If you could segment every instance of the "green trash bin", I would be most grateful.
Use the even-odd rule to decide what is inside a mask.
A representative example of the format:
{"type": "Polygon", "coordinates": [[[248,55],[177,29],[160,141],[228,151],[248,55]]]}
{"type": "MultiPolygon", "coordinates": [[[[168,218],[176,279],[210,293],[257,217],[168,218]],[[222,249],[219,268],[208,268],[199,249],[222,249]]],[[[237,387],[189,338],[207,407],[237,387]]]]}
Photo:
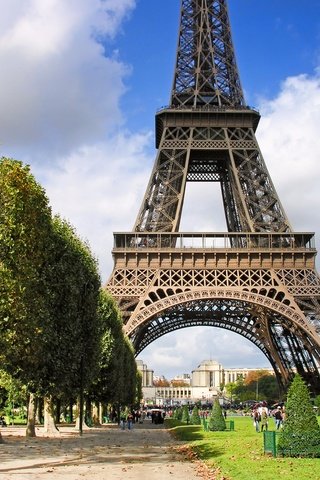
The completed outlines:
{"type": "Polygon", "coordinates": [[[276,447],[276,432],[274,431],[264,431],[263,434],[264,434],[263,439],[264,437],[264,453],[267,454],[272,454],[275,458],[277,454],[276,447]]]}

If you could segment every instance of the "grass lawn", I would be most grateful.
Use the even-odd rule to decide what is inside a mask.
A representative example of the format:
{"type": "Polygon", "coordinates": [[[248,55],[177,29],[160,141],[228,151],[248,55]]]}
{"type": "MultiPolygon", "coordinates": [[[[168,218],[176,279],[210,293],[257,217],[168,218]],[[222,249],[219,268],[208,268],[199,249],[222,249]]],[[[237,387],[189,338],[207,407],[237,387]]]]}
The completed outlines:
{"type": "MultiPolygon", "coordinates": [[[[320,458],[313,459],[293,458],[274,458],[263,453],[263,434],[255,432],[251,417],[229,417],[228,420],[233,419],[235,424],[235,431],[215,432],[205,432],[202,427],[198,426],[177,425],[177,421],[167,420],[167,426],[175,437],[190,444],[192,448],[207,465],[213,468],[219,468],[221,473],[217,475],[217,480],[221,479],[242,480],[320,480],[320,458]]],[[[274,421],[269,419],[269,430],[274,430],[274,421]]]]}

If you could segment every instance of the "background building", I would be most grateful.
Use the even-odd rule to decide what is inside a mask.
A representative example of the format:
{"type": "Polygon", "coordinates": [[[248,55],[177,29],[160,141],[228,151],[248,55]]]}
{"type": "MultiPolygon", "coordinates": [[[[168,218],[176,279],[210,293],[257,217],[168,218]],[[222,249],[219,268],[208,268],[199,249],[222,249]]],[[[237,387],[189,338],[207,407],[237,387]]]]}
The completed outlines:
{"type": "MultiPolygon", "coordinates": [[[[229,383],[235,382],[241,377],[245,379],[250,372],[258,370],[253,368],[225,368],[215,360],[205,360],[201,362],[195,370],[193,370],[190,378],[190,374],[185,374],[177,376],[173,379],[173,383],[177,381],[181,382],[181,386],[159,386],[154,385],[154,381],[164,380],[164,377],[153,376],[153,370],[149,370],[140,359],[137,363],[138,368],[142,373],[143,382],[142,386],[144,404],[171,405],[190,403],[201,401],[204,404],[213,402],[215,398],[224,396],[224,387],[229,383]]],[[[257,369],[266,371],[273,374],[273,368],[269,367],[257,369]]]]}

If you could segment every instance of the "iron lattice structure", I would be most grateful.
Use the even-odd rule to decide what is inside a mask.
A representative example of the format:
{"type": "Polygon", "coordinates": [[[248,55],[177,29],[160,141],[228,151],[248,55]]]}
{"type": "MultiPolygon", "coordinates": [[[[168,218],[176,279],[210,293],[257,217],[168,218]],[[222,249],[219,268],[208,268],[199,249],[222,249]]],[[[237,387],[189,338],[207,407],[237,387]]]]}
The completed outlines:
{"type": "Polygon", "coordinates": [[[320,392],[320,282],[315,266],[316,252],[313,233],[297,233],[293,231],[273,185],[255,136],[260,117],[259,113],[245,104],[233,47],[226,0],[181,0],[181,14],[177,55],[170,105],[156,114],[156,144],[158,152],[148,186],[132,232],[114,234],[114,269],[106,287],[118,301],[124,320],[124,327],[138,354],[149,344],[166,333],[191,326],[206,325],[232,330],[253,342],[265,355],[273,366],[280,386],[284,388],[297,370],[304,378],[313,392],[320,392]],[[187,182],[220,182],[228,233],[178,233],[187,182]]]}

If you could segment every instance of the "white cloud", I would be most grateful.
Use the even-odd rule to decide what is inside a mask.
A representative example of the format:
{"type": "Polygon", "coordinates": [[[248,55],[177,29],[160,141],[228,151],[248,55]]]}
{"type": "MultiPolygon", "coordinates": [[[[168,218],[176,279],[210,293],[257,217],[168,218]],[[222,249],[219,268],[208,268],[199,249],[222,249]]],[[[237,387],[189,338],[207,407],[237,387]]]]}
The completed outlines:
{"type": "Polygon", "coordinates": [[[225,367],[231,367],[256,368],[269,366],[269,363],[261,351],[250,342],[239,335],[219,328],[205,327],[194,327],[177,331],[166,335],[157,340],[146,348],[139,356],[149,368],[153,369],[156,375],[165,375],[167,379],[172,379],[175,375],[185,373],[191,373],[203,360],[210,359],[216,360],[225,367]]]}
{"type": "Polygon", "coordinates": [[[259,143],[272,178],[283,206],[295,231],[316,231],[320,236],[319,225],[320,197],[319,191],[320,161],[320,137],[319,133],[320,117],[320,77],[317,72],[312,78],[305,75],[288,78],[282,85],[278,96],[270,101],[265,99],[261,101],[261,108],[262,120],[257,132],[259,143]]]}
{"type": "Polygon", "coordinates": [[[113,53],[106,55],[101,42],[114,35],[124,17],[134,6],[134,0],[116,0],[112,1],[96,0],[24,0],[22,7],[20,2],[8,2],[1,0],[0,4],[3,16],[0,26],[0,64],[5,65],[0,78],[0,101],[2,112],[0,119],[1,142],[4,153],[14,151],[19,158],[30,161],[53,162],[61,153],[69,152],[83,144],[91,144],[99,141],[123,122],[119,99],[125,90],[124,79],[131,69],[119,61],[113,53]]]}
{"type": "MultiPolygon", "coordinates": [[[[319,213],[320,209],[319,183],[320,179],[320,137],[319,133],[320,117],[320,77],[317,72],[311,77],[304,75],[289,78],[284,81],[278,94],[274,99],[260,99],[261,121],[257,131],[257,138],[270,174],[282,203],[294,230],[299,231],[315,231],[318,249],[320,249],[319,213]]],[[[210,328],[194,327],[190,329],[177,331],[160,338],[141,353],[140,358],[158,374],[165,374],[169,379],[178,373],[189,373],[203,360],[210,358],[218,361],[225,367],[262,367],[270,364],[257,347],[247,340],[231,332],[210,328]]],[[[190,188],[190,197],[185,203],[189,211],[185,213],[183,220],[186,230],[210,230],[208,226],[220,231],[223,224],[222,217],[217,208],[221,210],[221,199],[215,196],[211,185],[190,188]],[[196,210],[190,207],[198,203],[196,210]]]]}
{"type": "MultiPolygon", "coordinates": [[[[61,160],[60,170],[50,171],[46,181],[50,195],[58,211],[64,211],[80,232],[90,240],[100,258],[103,272],[111,273],[111,261],[112,231],[131,230],[151,171],[153,159],[146,152],[151,136],[126,134],[114,137],[108,142],[90,147],[86,147],[61,160]],[[61,191],[68,192],[61,196],[61,191]]],[[[258,140],[273,181],[290,220],[298,231],[318,229],[320,201],[318,186],[319,175],[320,139],[317,130],[319,123],[320,82],[318,77],[299,76],[285,80],[278,95],[272,100],[264,99],[261,103],[262,120],[257,132],[258,140]]],[[[158,374],[165,374],[169,379],[177,374],[190,372],[205,358],[215,359],[227,367],[262,367],[270,364],[257,347],[237,334],[216,328],[194,327],[177,331],[160,338],[145,349],[139,357],[158,374]]],[[[220,192],[211,185],[195,184],[188,187],[182,223],[182,230],[225,230],[220,192]]]]}
{"type": "Polygon", "coordinates": [[[54,168],[44,167],[37,167],[34,172],[44,183],[55,213],[60,213],[75,226],[79,235],[89,241],[92,250],[99,260],[103,281],[106,281],[112,270],[112,262],[111,251],[113,239],[112,231],[130,231],[133,226],[151,165],[146,151],[150,138],[149,134],[141,135],[120,134],[112,137],[108,141],[90,146],[83,146],[66,157],[62,157],[54,168]]]}
{"type": "MultiPolygon", "coordinates": [[[[125,80],[130,71],[130,66],[124,64],[112,50],[110,40],[120,31],[123,20],[135,5],[135,0],[23,0],[0,0],[0,62],[3,67],[0,79],[0,142],[3,155],[19,158],[32,165],[32,170],[46,189],[54,210],[70,220],[82,237],[88,239],[94,253],[99,259],[104,282],[112,270],[112,231],[131,230],[155,159],[150,156],[151,133],[123,132],[125,121],[119,102],[125,91],[125,80]]],[[[298,230],[318,230],[320,199],[318,191],[320,146],[320,80],[317,72],[312,78],[303,75],[286,79],[277,97],[260,101],[262,120],[257,132],[258,140],[272,178],[293,227],[298,230]]],[[[140,356],[156,373],[170,375],[190,371],[206,358],[212,357],[226,366],[264,366],[266,361],[257,348],[239,336],[219,329],[193,328],[179,331],[161,338],[148,347],[140,356]]],[[[181,228],[185,230],[225,230],[221,197],[210,184],[205,187],[195,184],[188,188],[181,228]]]]}

